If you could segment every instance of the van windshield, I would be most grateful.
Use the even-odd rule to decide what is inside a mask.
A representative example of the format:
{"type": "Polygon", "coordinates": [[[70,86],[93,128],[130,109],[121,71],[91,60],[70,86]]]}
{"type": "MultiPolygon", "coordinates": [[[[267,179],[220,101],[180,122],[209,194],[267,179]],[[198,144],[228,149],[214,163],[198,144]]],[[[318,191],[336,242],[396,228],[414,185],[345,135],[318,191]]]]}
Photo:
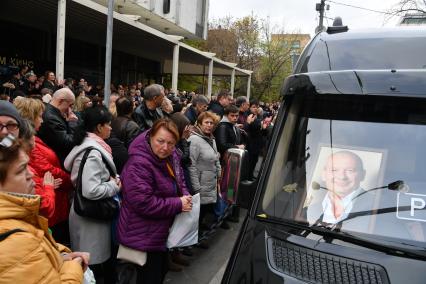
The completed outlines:
{"type": "Polygon", "coordinates": [[[288,106],[286,120],[280,135],[266,179],[266,184],[257,213],[284,220],[289,220],[312,226],[326,226],[332,228],[338,225],[340,230],[356,234],[360,234],[382,239],[398,244],[411,245],[416,248],[426,248],[426,100],[418,98],[315,94],[298,95],[286,97],[288,106]]]}

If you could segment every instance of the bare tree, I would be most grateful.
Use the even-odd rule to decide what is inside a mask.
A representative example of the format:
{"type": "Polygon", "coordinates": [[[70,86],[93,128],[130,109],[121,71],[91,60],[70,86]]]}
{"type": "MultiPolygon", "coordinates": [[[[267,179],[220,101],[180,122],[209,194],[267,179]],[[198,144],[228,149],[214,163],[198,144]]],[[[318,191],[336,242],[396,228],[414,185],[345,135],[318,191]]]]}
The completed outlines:
{"type": "Polygon", "coordinates": [[[388,11],[390,16],[390,17],[397,16],[401,16],[411,12],[412,13],[426,13],[426,0],[401,0],[396,4],[388,11]]]}

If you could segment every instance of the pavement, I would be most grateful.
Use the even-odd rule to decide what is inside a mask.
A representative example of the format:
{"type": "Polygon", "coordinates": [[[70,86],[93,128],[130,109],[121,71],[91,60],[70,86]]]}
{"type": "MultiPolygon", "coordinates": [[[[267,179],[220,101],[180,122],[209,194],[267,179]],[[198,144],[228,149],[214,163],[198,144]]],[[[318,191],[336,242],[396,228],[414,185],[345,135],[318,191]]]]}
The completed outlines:
{"type": "Polygon", "coordinates": [[[194,255],[190,257],[184,257],[190,261],[190,266],[184,268],[182,272],[170,272],[166,275],[164,283],[177,284],[187,284],[191,283],[202,284],[217,284],[221,283],[222,277],[224,272],[242,223],[246,214],[246,210],[240,210],[240,223],[234,223],[228,222],[231,228],[228,230],[219,229],[211,236],[207,242],[209,245],[209,249],[203,249],[195,247],[192,250],[194,255]]]}

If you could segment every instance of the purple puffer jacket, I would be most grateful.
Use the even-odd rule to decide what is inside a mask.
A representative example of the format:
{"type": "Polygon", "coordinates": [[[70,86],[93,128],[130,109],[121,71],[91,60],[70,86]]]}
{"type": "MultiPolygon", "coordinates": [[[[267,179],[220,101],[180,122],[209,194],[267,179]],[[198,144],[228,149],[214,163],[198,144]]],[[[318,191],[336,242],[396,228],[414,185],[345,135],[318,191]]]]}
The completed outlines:
{"type": "MultiPolygon", "coordinates": [[[[148,142],[150,129],[137,137],[131,144],[129,148],[129,158],[122,172],[121,178],[123,187],[122,189],[123,197],[117,229],[117,235],[119,243],[131,248],[146,252],[161,251],[166,251],[166,243],[170,228],[176,215],[181,212],[182,208],[181,202],[177,192],[174,186],[174,181],[167,171],[166,164],[166,160],[161,160],[154,155],[148,142]]],[[[183,195],[189,195],[184,180],[183,170],[180,165],[180,154],[175,150],[169,159],[172,163],[179,186],[183,195]]]]}

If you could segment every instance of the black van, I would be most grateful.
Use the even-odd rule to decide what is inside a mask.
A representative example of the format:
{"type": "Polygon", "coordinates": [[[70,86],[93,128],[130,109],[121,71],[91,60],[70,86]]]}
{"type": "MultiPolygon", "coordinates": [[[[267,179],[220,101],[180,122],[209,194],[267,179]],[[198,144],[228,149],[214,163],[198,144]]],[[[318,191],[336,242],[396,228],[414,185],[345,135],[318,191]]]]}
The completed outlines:
{"type": "Polygon", "coordinates": [[[294,74],[285,80],[282,91],[282,103],[260,177],[256,182],[243,181],[239,183],[237,202],[241,206],[249,209],[221,283],[426,283],[426,28],[397,27],[390,29],[355,31],[339,26],[317,34],[307,46],[298,61],[294,74]]]}

